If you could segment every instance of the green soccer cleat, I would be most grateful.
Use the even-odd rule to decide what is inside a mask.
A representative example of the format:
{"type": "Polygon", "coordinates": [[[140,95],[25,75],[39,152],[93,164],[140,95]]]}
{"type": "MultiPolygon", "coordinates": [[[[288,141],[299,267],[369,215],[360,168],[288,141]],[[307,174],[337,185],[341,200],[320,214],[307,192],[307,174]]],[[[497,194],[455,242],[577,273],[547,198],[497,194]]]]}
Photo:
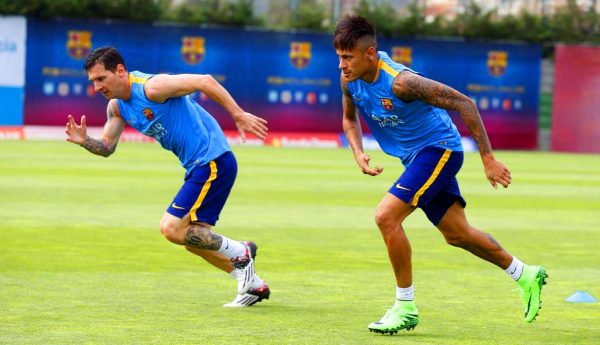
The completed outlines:
{"type": "Polygon", "coordinates": [[[523,269],[522,275],[517,281],[517,282],[521,289],[521,298],[525,308],[525,314],[524,318],[526,322],[530,323],[535,320],[541,307],[541,294],[542,286],[546,284],[546,279],[548,276],[545,270],[542,266],[529,266],[525,265],[523,269]]]}
{"type": "Polygon", "coordinates": [[[392,335],[403,329],[410,330],[414,329],[418,324],[419,320],[418,315],[418,311],[414,302],[415,301],[397,301],[393,307],[387,311],[380,321],[370,323],[368,327],[370,331],[383,334],[388,334],[392,335]]]}

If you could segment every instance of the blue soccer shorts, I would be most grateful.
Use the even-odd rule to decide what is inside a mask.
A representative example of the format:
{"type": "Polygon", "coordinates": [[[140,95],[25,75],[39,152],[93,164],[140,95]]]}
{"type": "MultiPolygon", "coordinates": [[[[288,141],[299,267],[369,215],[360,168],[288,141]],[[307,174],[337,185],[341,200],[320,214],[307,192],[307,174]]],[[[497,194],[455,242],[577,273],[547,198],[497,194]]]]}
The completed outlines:
{"type": "Polygon", "coordinates": [[[463,208],[467,205],[461,195],[456,176],[463,163],[464,155],[462,151],[454,151],[438,147],[427,147],[421,150],[399,178],[389,190],[389,192],[408,204],[421,208],[429,219],[434,225],[438,224],[446,212],[455,201],[459,201],[463,208]]]}
{"type": "Polygon", "coordinates": [[[229,195],[234,183],[237,173],[237,163],[235,157],[232,152],[228,151],[214,160],[211,161],[207,164],[195,167],[186,177],[183,185],[167,210],[168,213],[179,218],[183,218],[190,213],[191,222],[203,222],[214,226],[216,223],[229,195]]]}

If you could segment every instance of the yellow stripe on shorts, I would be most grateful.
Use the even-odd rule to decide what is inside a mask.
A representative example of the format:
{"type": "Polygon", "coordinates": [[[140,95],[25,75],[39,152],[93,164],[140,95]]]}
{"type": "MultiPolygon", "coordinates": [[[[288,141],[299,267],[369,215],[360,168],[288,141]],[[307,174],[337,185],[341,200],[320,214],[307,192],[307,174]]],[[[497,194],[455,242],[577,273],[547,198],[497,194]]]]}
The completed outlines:
{"type": "Polygon", "coordinates": [[[215,161],[210,161],[209,165],[210,167],[211,173],[209,177],[203,186],[201,190],[200,194],[198,198],[190,210],[191,220],[193,222],[197,221],[197,217],[196,212],[198,210],[207,194],[211,186],[211,182],[215,180],[217,176],[217,166],[215,161]]]}
{"type": "Polygon", "coordinates": [[[432,174],[421,188],[417,192],[413,198],[411,202],[411,206],[417,206],[419,199],[425,192],[433,183],[447,162],[449,158],[452,151],[448,149],[446,149],[435,168],[432,174]]]}

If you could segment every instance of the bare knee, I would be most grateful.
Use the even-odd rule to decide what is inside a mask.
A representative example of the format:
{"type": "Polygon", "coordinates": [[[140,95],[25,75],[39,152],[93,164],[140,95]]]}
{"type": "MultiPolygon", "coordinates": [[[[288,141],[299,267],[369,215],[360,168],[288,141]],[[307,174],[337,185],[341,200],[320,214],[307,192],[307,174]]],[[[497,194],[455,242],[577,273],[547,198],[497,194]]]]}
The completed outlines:
{"type": "Polygon", "coordinates": [[[160,223],[160,228],[161,232],[166,239],[173,243],[183,245],[185,238],[180,228],[179,230],[178,224],[176,224],[167,220],[163,219],[160,223]]]}
{"type": "Polygon", "coordinates": [[[401,224],[401,220],[395,215],[391,212],[381,208],[377,208],[375,215],[375,222],[383,235],[385,235],[398,229],[400,224],[401,224]]]}

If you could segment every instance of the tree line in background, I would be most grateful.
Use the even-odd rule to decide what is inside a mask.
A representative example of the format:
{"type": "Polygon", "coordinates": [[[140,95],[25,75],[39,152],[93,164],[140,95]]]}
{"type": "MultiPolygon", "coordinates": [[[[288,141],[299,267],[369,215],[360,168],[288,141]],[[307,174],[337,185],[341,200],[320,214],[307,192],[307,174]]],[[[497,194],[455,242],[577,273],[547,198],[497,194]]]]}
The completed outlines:
{"type": "MultiPolygon", "coordinates": [[[[288,1],[271,1],[268,13],[265,17],[258,17],[253,12],[253,0],[190,0],[186,1],[158,0],[0,0],[0,14],[47,18],[61,17],[109,19],[149,22],[165,21],[197,25],[203,24],[242,27],[260,27],[279,30],[308,30],[326,32],[332,31],[335,24],[331,9],[319,0],[296,1],[297,7],[291,10],[288,1]]],[[[495,10],[485,10],[473,3],[462,13],[450,20],[441,16],[430,18],[425,17],[422,6],[412,5],[400,12],[385,1],[359,0],[353,11],[368,18],[375,24],[379,34],[386,37],[460,37],[468,39],[514,40],[541,43],[551,47],[553,42],[600,42],[599,17],[595,11],[582,9],[572,0],[553,14],[546,16],[523,12],[518,15],[498,16],[495,10]]]]}

